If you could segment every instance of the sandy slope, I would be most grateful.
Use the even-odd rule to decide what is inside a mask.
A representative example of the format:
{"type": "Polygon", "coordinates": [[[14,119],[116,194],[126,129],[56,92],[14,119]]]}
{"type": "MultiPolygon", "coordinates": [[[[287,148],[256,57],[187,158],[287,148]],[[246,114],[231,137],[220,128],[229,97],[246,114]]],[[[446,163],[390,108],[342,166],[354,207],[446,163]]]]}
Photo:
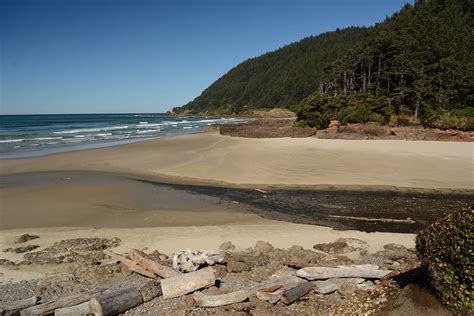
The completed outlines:
{"type": "Polygon", "coordinates": [[[38,158],[0,160],[1,173],[14,173],[32,171],[67,170],[95,170],[133,174],[143,176],[164,176],[238,184],[264,184],[309,185],[325,184],[340,185],[380,185],[404,187],[431,188],[473,189],[473,159],[474,143],[383,140],[324,140],[313,138],[291,139],[287,138],[269,139],[247,139],[222,136],[212,132],[159,139],[121,146],[57,154],[38,158]]]}

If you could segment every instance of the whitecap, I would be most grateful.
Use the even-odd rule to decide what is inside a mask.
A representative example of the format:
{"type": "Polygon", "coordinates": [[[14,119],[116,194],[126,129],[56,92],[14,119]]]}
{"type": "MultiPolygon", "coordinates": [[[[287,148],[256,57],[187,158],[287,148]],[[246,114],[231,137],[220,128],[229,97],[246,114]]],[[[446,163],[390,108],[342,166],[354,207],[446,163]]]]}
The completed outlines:
{"type": "Polygon", "coordinates": [[[130,128],[128,127],[130,126],[113,126],[109,127],[94,128],[84,129],[79,129],[71,130],[59,131],[53,133],[55,134],[72,134],[84,132],[96,132],[113,130],[126,129],[130,128]]]}
{"type": "Polygon", "coordinates": [[[39,137],[37,138],[32,139],[34,140],[49,140],[62,139],[62,137],[39,137]]]}
{"type": "Polygon", "coordinates": [[[22,139],[7,139],[5,140],[0,140],[0,143],[8,143],[21,142],[24,140],[22,139]]]}

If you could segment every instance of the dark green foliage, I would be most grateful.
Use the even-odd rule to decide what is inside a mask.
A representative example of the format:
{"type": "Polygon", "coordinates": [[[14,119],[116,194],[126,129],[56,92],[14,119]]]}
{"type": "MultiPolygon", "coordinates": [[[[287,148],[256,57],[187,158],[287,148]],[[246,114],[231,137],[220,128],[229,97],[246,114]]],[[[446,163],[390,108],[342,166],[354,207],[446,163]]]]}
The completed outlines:
{"type": "Polygon", "coordinates": [[[268,108],[294,105],[318,89],[324,66],[341,56],[367,33],[367,28],[353,27],[306,38],[272,52],[267,53],[259,57],[249,59],[235,67],[201,93],[202,94],[191,102],[180,108],[172,109],[176,112],[188,111],[192,113],[212,113],[228,104],[234,113],[240,113],[253,108],[268,108]]]}
{"type": "Polygon", "coordinates": [[[375,96],[385,95],[389,101],[395,115],[409,115],[420,118],[425,125],[444,128],[472,129],[474,124],[474,45],[473,1],[464,0],[419,0],[413,6],[407,5],[387,20],[371,29],[365,37],[342,57],[329,65],[325,70],[322,81],[322,93],[329,95],[368,93],[375,96]]]}
{"type": "Polygon", "coordinates": [[[432,285],[438,292],[440,297],[444,304],[453,309],[464,312],[474,311],[474,235],[473,231],[474,225],[474,209],[471,207],[449,214],[444,218],[434,223],[419,233],[416,240],[416,246],[418,253],[423,265],[427,267],[430,277],[430,281],[432,285]]]}
{"type": "Polygon", "coordinates": [[[300,104],[291,108],[297,115],[298,126],[305,126],[316,127],[321,129],[327,127],[330,120],[339,120],[342,124],[353,123],[363,123],[370,122],[387,123],[390,118],[391,110],[387,96],[374,96],[370,94],[364,93],[355,94],[350,96],[342,94],[335,96],[331,96],[315,93],[301,102],[300,104]]]}

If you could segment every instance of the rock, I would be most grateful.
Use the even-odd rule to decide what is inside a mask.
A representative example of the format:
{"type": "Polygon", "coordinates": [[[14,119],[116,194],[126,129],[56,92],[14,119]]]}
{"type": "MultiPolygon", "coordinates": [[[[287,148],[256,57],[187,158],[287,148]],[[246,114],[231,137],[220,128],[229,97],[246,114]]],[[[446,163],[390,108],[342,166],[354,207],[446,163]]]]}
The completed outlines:
{"type": "Polygon", "coordinates": [[[325,303],[329,305],[339,305],[342,301],[341,295],[337,292],[334,292],[330,294],[324,296],[325,303]]]}
{"type": "Polygon", "coordinates": [[[387,250],[398,251],[405,251],[408,249],[404,246],[399,244],[392,243],[390,243],[383,246],[383,248],[387,250]]]}
{"type": "Polygon", "coordinates": [[[227,272],[227,269],[225,265],[217,264],[218,265],[214,265],[213,267],[216,277],[216,278],[220,278],[224,276],[227,272]]]}
{"type": "Polygon", "coordinates": [[[14,243],[23,243],[28,241],[31,240],[36,239],[41,237],[37,235],[31,235],[27,233],[21,235],[16,238],[15,237],[14,243]]]}
{"type": "Polygon", "coordinates": [[[4,252],[10,251],[9,252],[20,254],[21,253],[23,253],[28,252],[33,250],[39,248],[39,245],[28,245],[26,246],[14,248],[9,248],[4,250],[4,252]]]}
{"type": "Polygon", "coordinates": [[[274,272],[271,276],[271,278],[280,278],[286,276],[296,276],[296,272],[297,270],[286,266],[274,272]]]}
{"type": "Polygon", "coordinates": [[[359,251],[367,248],[367,243],[361,240],[353,238],[338,238],[334,243],[329,243],[315,244],[312,248],[331,254],[342,254],[351,252],[355,251],[359,251]]]}
{"type": "Polygon", "coordinates": [[[108,239],[104,238],[75,238],[60,241],[52,246],[36,252],[25,254],[25,259],[35,264],[55,264],[75,262],[82,259],[91,264],[95,263],[103,259],[105,256],[102,251],[106,249],[118,246],[120,244],[121,240],[117,238],[108,239]]]}
{"type": "Polygon", "coordinates": [[[337,289],[338,293],[340,293],[342,296],[347,297],[351,296],[357,289],[357,284],[349,282],[345,282],[337,289]]]}
{"type": "Polygon", "coordinates": [[[336,128],[341,126],[341,123],[337,120],[331,120],[329,124],[328,128],[336,128]]]}
{"type": "Polygon", "coordinates": [[[235,245],[231,243],[233,242],[228,241],[221,244],[218,249],[221,251],[228,252],[234,251],[235,249],[235,245]]]}
{"type": "Polygon", "coordinates": [[[313,281],[316,286],[316,292],[322,294],[327,294],[335,291],[341,286],[346,283],[360,284],[361,283],[365,281],[365,279],[361,278],[332,278],[327,280],[321,281],[313,281]]]}
{"type": "Polygon", "coordinates": [[[3,265],[16,265],[15,262],[11,261],[7,259],[0,259],[0,266],[3,265]]]}
{"type": "Polygon", "coordinates": [[[231,273],[234,272],[240,272],[249,271],[251,268],[251,266],[247,263],[240,261],[238,261],[234,259],[230,259],[227,263],[227,271],[231,273]]]}
{"type": "Polygon", "coordinates": [[[257,241],[256,245],[255,246],[255,250],[261,252],[268,252],[273,250],[274,248],[270,243],[262,241],[257,241]]]}
{"type": "Polygon", "coordinates": [[[279,261],[283,264],[295,268],[300,268],[317,264],[322,260],[327,257],[327,254],[321,252],[317,252],[298,246],[293,246],[281,254],[281,258],[279,261]]]}
{"type": "Polygon", "coordinates": [[[362,283],[358,284],[357,283],[357,288],[365,291],[372,290],[376,288],[377,287],[372,281],[368,280],[362,283]]]}

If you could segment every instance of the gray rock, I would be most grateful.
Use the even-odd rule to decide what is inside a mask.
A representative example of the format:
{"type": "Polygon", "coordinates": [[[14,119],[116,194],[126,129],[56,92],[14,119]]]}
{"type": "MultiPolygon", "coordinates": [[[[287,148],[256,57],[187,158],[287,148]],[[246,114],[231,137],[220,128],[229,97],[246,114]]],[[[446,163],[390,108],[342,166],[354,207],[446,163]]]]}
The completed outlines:
{"type": "Polygon", "coordinates": [[[327,253],[334,254],[340,254],[349,253],[355,251],[359,251],[363,250],[367,248],[367,243],[361,240],[353,238],[338,238],[334,243],[330,243],[314,244],[313,248],[327,253]]]}
{"type": "Polygon", "coordinates": [[[313,281],[316,286],[316,292],[322,294],[327,294],[336,291],[341,286],[346,283],[359,284],[365,281],[365,279],[361,278],[333,278],[328,280],[320,281],[313,281]]]}
{"type": "Polygon", "coordinates": [[[234,251],[235,249],[235,245],[231,243],[233,242],[228,241],[223,243],[219,246],[219,250],[227,252],[234,251]]]}
{"type": "Polygon", "coordinates": [[[260,252],[268,252],[273,250],[274,248],[270,243],[263,241],[257,241],[256,245],[255,246],[255,250],[259,251],[260,252]]]}
{"type": "Polygon", "coordinates": [[[247,263],[239,261],[232,259],[230,259],[227,263],[227,271],[230,272],[240,272],[249,271],[251,268],[251,266],[247,263]]]}
{"type": "Polygon", "coordinates": [[[23,243],[28,241],[31,240],[36,239],[41,237],[37,235],[32,235],[25,233],[27,234],[23,234],[16,238],[15,237],[14,243],[23,243]]]}
{"type": "Polygon", "coordinates": [[[350,282],[345,282],[337,289],[338,293],[345,297],[349,297],[357,290],[358,286],[357,284],[350,282]]]}

